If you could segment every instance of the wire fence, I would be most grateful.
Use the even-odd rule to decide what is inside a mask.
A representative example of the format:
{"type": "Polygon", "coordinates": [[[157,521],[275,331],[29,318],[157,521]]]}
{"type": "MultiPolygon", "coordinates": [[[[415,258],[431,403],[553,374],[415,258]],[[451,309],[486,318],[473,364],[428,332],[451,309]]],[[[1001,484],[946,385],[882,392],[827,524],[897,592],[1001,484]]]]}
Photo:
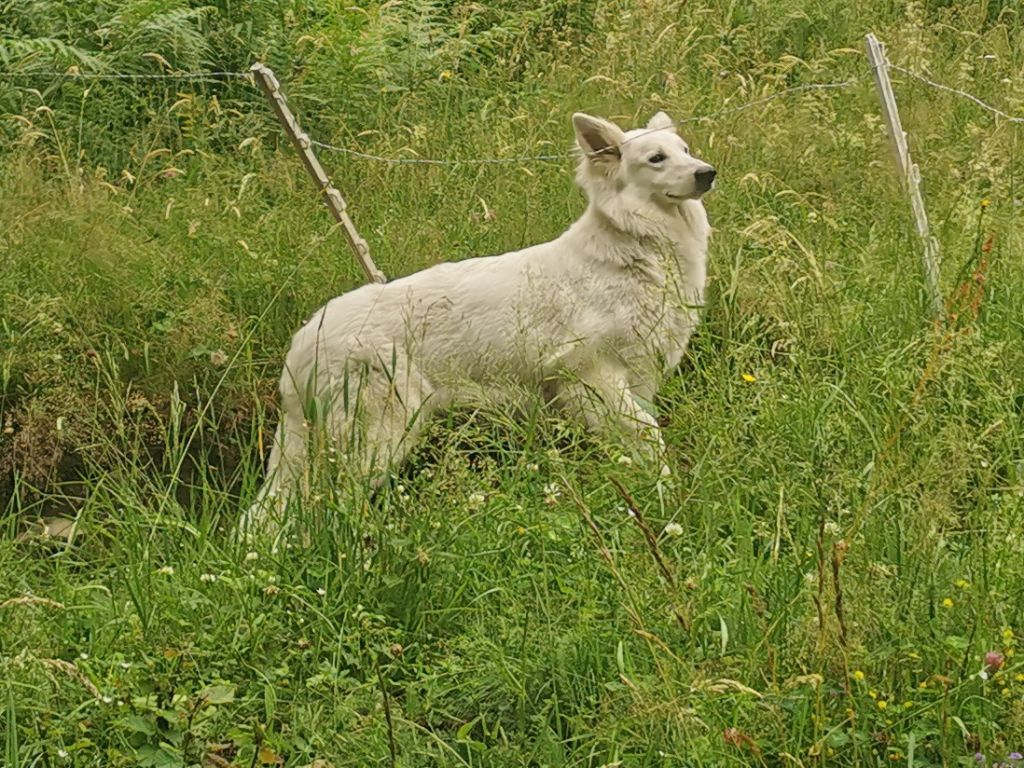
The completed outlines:
{"type": "MultiPolygon", "coordinates": [[[[378,155],[353,148],[310,139],[310,144],[320,149],[360,159],[392,165],[456,166],[461,165],[508,165],[559,161],[576,156],[576,151],[502,157],[445,159],[378,155]]],[[[72,70],[65,72],[22,72],[0,71],[0,79],[16,80],[61,79],[145,81],[161,81],[244,80],[254,82],[250,71],[206,71],[163,73],[134,73],[80,72],[72,70]]],[[[870,75],[866,73],[841,81],[803,84],[784,89],[752,100],[743,104],[676,120],[675,125],[713,121],[720,118],[742,113],[780,99],[807,92],[838,90],[850,88],[864,81],[870,75]]],[[[964,90],[938,82],[907,68],[889,63],[889,68],[934,89],[967,100],[996,117],[1015,125],[1024,124],[1024,116],[1014,116],[964,90]]],[[[626,141],[632,141],[644,134],[638,134],[626,141]]]]}
{"type": "Polygon", "coordinates": [[[983,109],[1011,123],[1018,124],[1024,124],[1024,117],[1015,117],[987,103],[969,92],[934,81],[921,74],[900,66],[889,63],[889,68],[915,79],[929,87],[967,99],[983,109]]]}
{"type": "Polygon", "coordinates": [[[80,72],[72,70],[64,72],[22,72],[0,71],[0,78],[25,80],[46,79],[53,80],[70,79],[93,80],[175,80],[182,81],[208,79],[251,79],[250,72],[224,71],[211,71],[168,73],[122,73],[80,72]]]}
{"type": "MultiPolygon", "coordinates": [[[[460,159],[448,160],[381,156],[323,142],[311,140],[311,144],[325,150],[341,153],[364,159],[390,164],[431,165],[476,165],[499,164],[520,164],[530,162],[559,161],[575,156],[575,152],[494,158],[460,159]]],[[[844,81],[828,83],[814,83],[791,87],[768,95],[736,107],[722,109],[715,112],[687,117],[673,121],[676,126],[699,121],[708,121],[721,117],[746,111],[778,99],[798,93],[816,90],[843,89],[856,84],[867,78],[867,74],[844,81]]],[[[642,131],[622,143],[628,143],[637,139],[650,131],[642,131]]]]}

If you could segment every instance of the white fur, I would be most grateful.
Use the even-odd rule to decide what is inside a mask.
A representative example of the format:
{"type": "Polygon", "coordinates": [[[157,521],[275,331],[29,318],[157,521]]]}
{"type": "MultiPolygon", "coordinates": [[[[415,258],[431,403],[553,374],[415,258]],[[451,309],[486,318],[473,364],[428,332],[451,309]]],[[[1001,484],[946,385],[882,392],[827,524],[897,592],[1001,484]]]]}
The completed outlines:
{"type": "Polygon", "coordinates": [[[401,463],[415,443],[426,418],[441,409],[483,396],[500,400],[511,385],[530,389],[597,429],[609,427],[641,457],[658,461],[664,472],[662,439],[650,407],[663,376],[679,363],[697,322],[704,295],[709,224],[700,199],[714,173],[710,166],[692,156],[665,113],[656,114],[646,128],[624,132],[610,122],[578,113],[572,117],[582,155],[576,179],[590,200],[586,212],[558,239],[502,255],[444,263],[386,284],[368,284],[331,300],[294,335],[280,382],[282,416],[268,463],[268,479],[250,513],[253,523],[272,505],[280,510],[291,493],[305,485],[313,446],[326,444],[350,471],[378,475],[401,463]],[[695,176],[703,171],[703,188],[695,176]]]}

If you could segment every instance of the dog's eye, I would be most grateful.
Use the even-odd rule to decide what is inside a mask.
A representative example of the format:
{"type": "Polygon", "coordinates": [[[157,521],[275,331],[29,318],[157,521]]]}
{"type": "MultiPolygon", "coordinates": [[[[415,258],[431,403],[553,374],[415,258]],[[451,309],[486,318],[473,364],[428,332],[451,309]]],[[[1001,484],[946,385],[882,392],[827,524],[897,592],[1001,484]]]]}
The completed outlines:
{"type": "Polygon", "coordinates": [[[688,146],[683,148],[685,149],[683,150],[686,155],[690,155],[691,153],[690,149],[688,146]]]}
{"type": "Polygon", "coordinates": [[[648,161],[653,164],[660,164],[666,159],[666,155],[660,152],[648,158],[648,161]]]}

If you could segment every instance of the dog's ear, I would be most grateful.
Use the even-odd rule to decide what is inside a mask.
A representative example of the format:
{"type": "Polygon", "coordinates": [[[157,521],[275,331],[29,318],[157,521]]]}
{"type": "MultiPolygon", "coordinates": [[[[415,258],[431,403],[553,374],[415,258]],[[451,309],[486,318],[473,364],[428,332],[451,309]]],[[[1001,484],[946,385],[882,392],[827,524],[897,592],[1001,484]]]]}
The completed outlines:
{"type": "Polygon", "coordinates": [[[616,125],[608,121],[581,113],[576,113],[572,116],[578,145],[583,152],[591,161],[617,160],[621,157],[619,148],[625,137],[623,131],[616,125]]]}
{"type": "Polygon", "coordinates": [[[667,129],[674,130],[675,126],[674,121],[663,111],[658,111],[648,122],[646,128],[650,130],[662,130],[667,129]]]}

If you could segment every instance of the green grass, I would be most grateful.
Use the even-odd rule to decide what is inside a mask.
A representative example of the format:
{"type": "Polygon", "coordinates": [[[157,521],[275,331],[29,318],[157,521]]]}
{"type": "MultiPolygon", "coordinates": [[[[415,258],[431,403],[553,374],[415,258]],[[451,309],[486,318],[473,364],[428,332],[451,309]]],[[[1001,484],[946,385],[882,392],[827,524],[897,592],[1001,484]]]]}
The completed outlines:
{"type": "MultiPolygon", "coordinates": [[[[1024,633],[1024,357],[1020,133],[966,102],[899,78],[896,88],[943,257],[942,284],[957,318],[944,329],[928,320],[917,238],[894,175],[869,79],[847,90],[800,94],[736,115],[687,124],[684,134],[720,171],[707,205],[714,227],[709,306],[690,355],[659,401],[676,476],[660,484],[587,435],[545,413],[458,412],[437,423],[395,485],[371,502],[355,477],[293,514],[308,538],[239,542],[234,525],[261,481],[261,452],[274,422],[274,383],[290,335],[321,302],[359,283],[361,274],[259,99],[241,85],[67,85],[34,93],[0,80],[7,145],[0,156],[0,715],[4,766],[332,765],[481,766],[966,765],[1024,750],[1024,666],[1012,652],[1024,633]],[[32,522],[61,513],[76,520],[72,539],[41,537],[32,522]],[[986,652],[1000,651],[1006,663],[986,680],[979,675],[986,652]],[[635,499],[640,516],[629,516],[618,483],[635,499]]],[[[527,5],[436,12],[424,32],[398,10],[341,11],[332,4],[299,3],[278,37],[239,50],[266,51],[314,137],[382,154],[471,159],[569,150],[571,112],[585,109],[635,126],[661,107],[677,117],[715,112],[790,86],[867,74],[861,38],[875,30],[895,60],[1019,114],[1024,98],[1024,27],[1012,2],[816,2],[558,2],[532,16],[527,5]]],[[[501,166],[393,166],[324,154],[379,265],[392,277],[444,260],[512,249],[558,235],[582,209],[570,161],[501,166]]],[[[188,62],[212,66],[229,27],[217,22],[207,54],[193,35],[188,62]]]]}

